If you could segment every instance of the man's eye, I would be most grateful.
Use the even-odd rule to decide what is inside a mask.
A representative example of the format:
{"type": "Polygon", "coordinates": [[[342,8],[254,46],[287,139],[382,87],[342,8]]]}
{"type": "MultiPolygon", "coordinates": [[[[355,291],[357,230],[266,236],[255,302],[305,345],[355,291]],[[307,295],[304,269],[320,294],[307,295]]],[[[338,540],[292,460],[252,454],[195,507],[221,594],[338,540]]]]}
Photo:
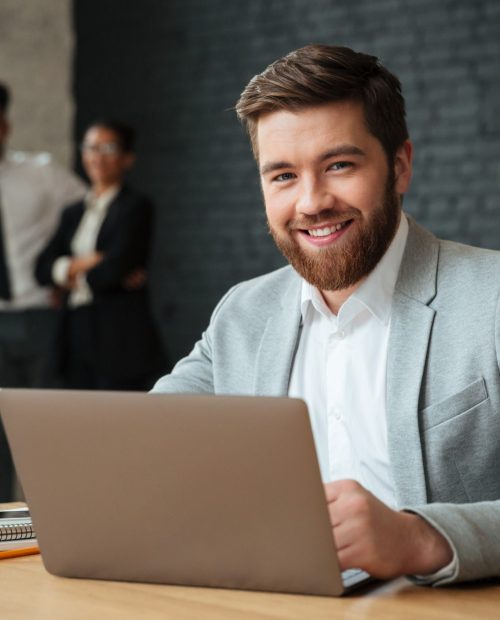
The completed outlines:
{"type": "Polygon", "coordinates": [[[285,172],[280,174],[273,178],[273,181],[281,182],[285,182],[295,178],[295,177],[294,173],[289,172],[285,172]]]}
{"type": "Polygon", "coordinates": [[[349,162],[345,161],[339,161],[341,162],[336,162],[330,165],[329,168],[331,170],[341,170],[352,166],[353,165],[349,162]]]}

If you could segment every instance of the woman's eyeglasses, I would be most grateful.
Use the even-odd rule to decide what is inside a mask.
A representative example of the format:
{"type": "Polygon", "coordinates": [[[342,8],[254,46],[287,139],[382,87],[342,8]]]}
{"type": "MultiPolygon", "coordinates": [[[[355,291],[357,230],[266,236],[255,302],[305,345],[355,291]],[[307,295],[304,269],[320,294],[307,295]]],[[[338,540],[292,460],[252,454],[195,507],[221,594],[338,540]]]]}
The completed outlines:
{"type": "Polygon", "coordinates": [[[111,143],[92,144],[83,142],[80,146],[81,153],[96,154],[107,156],[111,156],[118,155],[121,151],[119,144],[110,142],[111,143]]]}

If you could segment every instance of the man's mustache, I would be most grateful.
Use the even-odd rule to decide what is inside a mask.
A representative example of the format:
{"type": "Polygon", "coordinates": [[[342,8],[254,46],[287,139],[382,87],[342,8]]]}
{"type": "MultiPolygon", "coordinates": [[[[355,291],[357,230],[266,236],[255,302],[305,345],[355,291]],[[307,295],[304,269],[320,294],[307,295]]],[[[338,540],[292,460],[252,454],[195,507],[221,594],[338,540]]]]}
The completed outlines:
{"type": "Polygon", "coordinates": [[[346,209],[325,209],[316,214],[311,215],[305,214],[299,218],[291,220],[287,223],[287,230],[293,230],[303,229],[322,224],[328,224],[334,222],[344,221],[357,218],[362,214],[359,210],[353,207],[346,209]]]}

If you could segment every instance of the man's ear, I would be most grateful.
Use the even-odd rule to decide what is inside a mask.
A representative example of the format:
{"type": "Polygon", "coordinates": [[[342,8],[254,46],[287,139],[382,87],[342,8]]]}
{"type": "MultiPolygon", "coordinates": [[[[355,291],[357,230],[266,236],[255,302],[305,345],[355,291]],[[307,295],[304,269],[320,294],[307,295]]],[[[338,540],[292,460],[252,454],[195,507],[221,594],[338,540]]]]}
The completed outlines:
{"type": "Polygon", "coordinates": [[[395,157],[394,164],[395,189],[398,194],[404,194],[408,190],[410,183],[412,172],[413,146],[410,140],[406,140],[398,150],[395,157]]]}

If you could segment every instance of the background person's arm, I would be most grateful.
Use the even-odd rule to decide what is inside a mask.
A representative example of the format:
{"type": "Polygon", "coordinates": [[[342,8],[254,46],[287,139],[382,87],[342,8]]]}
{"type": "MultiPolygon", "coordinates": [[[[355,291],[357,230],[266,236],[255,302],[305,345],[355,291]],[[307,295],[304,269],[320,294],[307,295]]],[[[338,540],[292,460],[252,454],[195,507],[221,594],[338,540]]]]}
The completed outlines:
{"type": "MultiPolygon", "coordinates": [[[[152,239],[152,226],[153,208],[149,200],[145,196],[125,194],[119,197],[120,203],[114,213],[110,211],[101,228],[98,239],[103,235],[103,245],[98,245],[98,249],[103,252],[103,260],[95,264],[86,274],[87,282],[94,293],[105,293],[117,290],[128,290],[126,283],[129,276],[135,271],[146,267],[152,239]]],[[[133,287],[129,290],[135,290],[140,287],[133,287]]]]}

